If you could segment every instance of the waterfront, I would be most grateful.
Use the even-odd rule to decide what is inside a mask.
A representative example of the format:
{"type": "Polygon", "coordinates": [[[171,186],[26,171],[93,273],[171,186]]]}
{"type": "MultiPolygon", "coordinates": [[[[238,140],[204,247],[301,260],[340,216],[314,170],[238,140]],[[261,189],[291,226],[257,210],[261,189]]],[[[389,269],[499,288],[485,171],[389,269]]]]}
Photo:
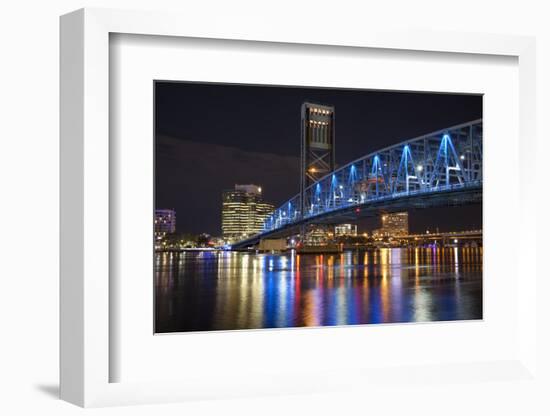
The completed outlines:
{"type": "Polygon", "coordinates": [[[298,255],[294,252],[282,254],[260,254],[222,251],[155,253],[155,333],[173,332],[318,326],[482,319],[482,248],[446,248],[383,249],[367,251],[348,251],[341,254],[309,255],[298,255]]]}

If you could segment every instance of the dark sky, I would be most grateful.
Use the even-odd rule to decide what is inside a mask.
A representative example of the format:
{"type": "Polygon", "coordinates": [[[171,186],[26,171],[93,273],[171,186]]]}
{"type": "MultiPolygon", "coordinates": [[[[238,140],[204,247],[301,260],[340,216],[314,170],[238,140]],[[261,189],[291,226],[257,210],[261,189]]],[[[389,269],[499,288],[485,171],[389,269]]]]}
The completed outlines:
{"type": "MultiPolygon", "coordinates": [[[[178,82],[155,82],[155,182],[156,208],[176,208],[178,232],[221,234],[221,192],[237,183],[252,183],[262,186],[265,200],[278,206],[299,191],[300,123],[300,106],[305,100],[335,106],[336,120],[336,162],[340,165],[378,149],[424,134],[482,117],[482,96],[468,95],[332,89],[188,83],[178,82]]],[[[467,207],[430,209],[410,213],[410,227],[412,231],[439,228],[443,230],[481,228],[481,205],[467,207]]],[[[371,228],[379,225],[375,222],[362,222],[361,227],[371,228]]]]}

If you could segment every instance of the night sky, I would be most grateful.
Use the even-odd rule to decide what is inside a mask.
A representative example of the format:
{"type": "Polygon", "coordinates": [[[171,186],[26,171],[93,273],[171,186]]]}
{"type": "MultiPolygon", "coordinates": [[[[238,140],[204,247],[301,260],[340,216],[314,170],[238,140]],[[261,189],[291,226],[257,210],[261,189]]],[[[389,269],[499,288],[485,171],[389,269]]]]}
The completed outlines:
{"type": "MultiPolygon", "coordinates": [[[[458,124],[482,118],[482,96],[468,95],[332,89],[188,83],[178,82],[155,82],[155,207],[176,209],[177,231],[196,234],[205,232],[215,236],[221,235],[221,195],[223,190],[233,188],[235,183],[262,185],[265,200],[278,206],[299,192],[300,124],[300,106],[305,101],[335,106],[336,122],[336,163],[341,165],[378,149],[424,134],[458,124]]],[[[453,230],[481,228],[481,204],[463,207],[428,209],[409,212],[409,222],[412,233],[428,229],[453,230]]],[[[380,226],[376,220],[363,220],[359,225],[360,231],[380,226]]]]}

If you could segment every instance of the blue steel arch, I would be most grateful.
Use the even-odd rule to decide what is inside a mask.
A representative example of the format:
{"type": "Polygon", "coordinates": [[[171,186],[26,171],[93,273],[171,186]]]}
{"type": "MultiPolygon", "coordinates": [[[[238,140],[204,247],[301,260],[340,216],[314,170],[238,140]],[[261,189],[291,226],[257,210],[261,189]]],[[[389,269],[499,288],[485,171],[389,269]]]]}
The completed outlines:
{"type": "Polygon", "coordinates": [[[316,218],[330,213],[371,204],[379,206],[386,201],[406,196],[425,195],[443,192],[457,192],[470,188],[482,188],[482,120],[476,120],[404,141],[366,155],[335,170],[307,188],[304,194],[305,201],[304,212],[300,212],[302,206],[300,194],[296,195],[274,211],[265,221],[262,234],[270,234],[278,229],[294,224],[306,222],[314,223],[316,218]]]}

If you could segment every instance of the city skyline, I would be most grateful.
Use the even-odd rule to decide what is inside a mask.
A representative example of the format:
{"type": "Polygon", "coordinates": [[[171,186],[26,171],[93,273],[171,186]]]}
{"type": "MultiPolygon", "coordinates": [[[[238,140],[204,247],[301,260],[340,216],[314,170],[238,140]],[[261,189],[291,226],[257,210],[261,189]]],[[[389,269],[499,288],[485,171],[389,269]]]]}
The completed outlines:
{"type": "MultiPolygon", "coordinates": [[[[401,237],[401,236],[436,233],[453,233],[465,231],[479,231],[475,228],[461,229],[441,229],[437,226],[429,227],[418,232],[409,230],[409,211],[403,211],[405,212],[383,213],[370,222],[378,222],[377,226],[361,228],[357,225],[358,220],[345,223],[334,224],[334,235],[363,235],[367,234],[372,237],[401,237]],[[392,219],[403,215],[406,216],[405,227],[406,232],[400,231],[396,232],[392,232],[392,224],[386,225],[386,218],[392,219]]],[[[193,235],[194,233],[183,231],[176,231],[176,210],[167,208],[155,208],[155,237],[159,235],[174,234],[178,233],[182,234],[193,235]],[[173,213],[173,225],[170,226],[170,231],[162,230],[163,225],[158,225],[158,219],[164,211],[169,211],[173,213]]],[[[196,233],[195,235],[203,235],[218,238],[224,238],[223,225],[219,234],[203,232],[196,233]]],[[[272,204],[266,203],[268,205],[272,208],[272,204]]],[[[223,215],[223,204],[222,206],[222,217],[223,215]]],[[[233,191],[234,190],[228,190],[224,192],[233,191]]],[[[253,235],[248,232],[248,236],[253,235]]]]}
{"type": "MultiPolygon", "coordinates": [[[[221,85],[165,82],[156,84],[156,208],[173,207],[179,214],[177,232],[221,234],[221,214],[219,209],[222,192],[238,183],[257,183],[263,187],[265,201],[277,206],[299,191],[300,107],[304,101],[336,103],[336,164],[340,165],[367,152],[449,125],[481,117],[481,96],[348,90],[333,90],[304,88],[221,85]],[[400,123],[388,123],[389,117],[400,117],[400,123]],[[355,138],[368,136],[364,141],[355,138]]],[[[410,226],[414,232],[428,228],[455,229],[470,229],[481,228],[481,204],[465,207],[411,211],[410,226]]],[[[357,221],[358,228],[371,230],[379,226],[375,219],[357,221]]]]}
{"type": "Polygon", "coordinates": [[[481,96],[400,92],[157,82],[155,86],[155,208],[173,208],[158,212],[156,222],[159,238],[155,240],[155,333],[301,327],[483,319],[483,241],[482,218],[483,178],[483,125],[481,96]]]}

